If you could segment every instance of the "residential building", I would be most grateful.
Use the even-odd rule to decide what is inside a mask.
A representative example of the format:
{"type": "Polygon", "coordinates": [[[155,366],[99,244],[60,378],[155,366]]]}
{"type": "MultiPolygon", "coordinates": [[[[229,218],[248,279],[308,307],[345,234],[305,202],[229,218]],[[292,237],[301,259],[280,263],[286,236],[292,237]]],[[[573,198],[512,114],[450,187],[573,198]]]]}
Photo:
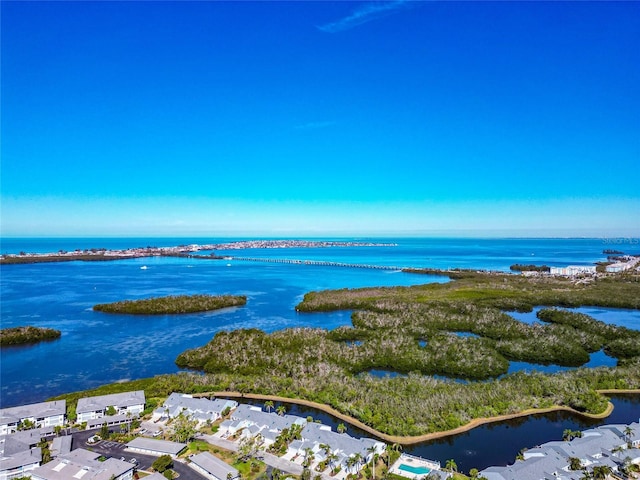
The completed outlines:
{"type": "Polygon", "coordinates": [[[564,267],[550,267],[550,275],[570,276],[574,276],[584,274],[591,275],[596,273],[596,266],[576,265],[571,265],[564,267]]]}
{"type": "Polygon", "coordinates": [[[244,404],[240,404],[231,414],[231,419],[221,422],[218,434],[223,437],[234,435],[242,429],[245,436],[254,436],[259,433],[263,438],[266,445],[274,442],[276,437],[281,433],[283,429],[288,428],[295,424],[303,426],[307,423],[306,420],[300,417],[289,415],[279,415],[274,412],[264,412],[260,407],[244,404]]]}
{"type": "Polygon", "coordinates": [[[231,410],[237,407],[238,403],[232,400],[220,399],[211,400],[204,398],[193,398],[190,394],[172,393],[163,404],[154,411],[152,417],[152,421],[174,418],[182,414],[190,417],[198,422],[198,427],[208,421],[212,422],[221,418],[222,414],[226,409],[231,410]]]}
{"type": "Polygon", "coordinates": [[[38,467],[42,459],[41,450],[38,446],[15,452],[7,452],[6,450],[0,453],[0,480],[8,480],[27,475],[38,467]]]}
{"type": "Polygon", "coordinates": [[[133,479],[134,467],[131,463],[113,458],[109,458],[104,461],[98,460],[101,454],[82,449],[76,449],[67,454],[63,455],[52,461],[37,468],[30,472],[32,480],[69,480],[73,479],[82,480],[129,480],[133,479]]]}
{"type": "MultiPolygon", "coordinates": [[[[145,400],[145,395],[143,390],[99,396],[79,398],[76,410],[77,418],[78,423],[88,422],[104,418],[112,410],[114,414],[112,417],[117,417],[117,419],[111,418],[110,422],[114,424],[125,423],[130,419],[138,416],[144,410],[145,400]]],[[[101,425],[101,422],[92,422],[92,425],[101,425]]]]}
{"type": "Polygon", "coordinates": [[[0,435],[4,435],[16,432],[21,426],[31,424],[37,428],[49,428],[53,429],[56,426],[63,426],[65,421],[66,409],[66,400],[58,400],[56,401],[44,402],[14,407],[0,409],[0,435]]]}
{"type": "Polygon", "coordinates": [[[337,456],[336,463],[341,465],[343,470],[353,472],[358,471],[366,463],[370,461],[373,454],[380,454],[384,452],[385,443],[368,438],[355,438],[346,433],[339,433],[331,430],[331,427],[307,421],[301,433],[302,439],[291,442],[285,458],[303,457],[307,451],[313,452],[315,460],[319,462],[327,460],[327,455],[331,454],[337,456]],[[357,456],[363,460],[359,464],[350,465],[349,458],[357,456]],[[323,450],[322,445],[329,446],[329,451],[323,450]]]}
{"type": "Polygon", "coordinates": [[[19,431],[8,435],[0,436],[0,480],[10,479],[25,475],[30,471],[38,467],[41,461],[41,449],[37,446],[43,437],[50,435],[52,430],[49,426],[48,428],[36,429],[19,431]]]}
{"type": "Polygon", "coordinates": [[[627,425],[607,425],[584,431],[581,436],[569,441],[552,441],[523,452],[523,459],[508,466],[492,466],[479,473],[489,480],[545,480],[551,478],[555,480],[580,480],[584,478],[584,469],[591,471],[598,466],[607,466],[613,473],[618,472],[628,463],[640,464],[640,450],[632,443],[637,440],[640,447],[640,422],[627,425]],[[579,462],[579,469],[572,470],[572,462],[579,462]]]}

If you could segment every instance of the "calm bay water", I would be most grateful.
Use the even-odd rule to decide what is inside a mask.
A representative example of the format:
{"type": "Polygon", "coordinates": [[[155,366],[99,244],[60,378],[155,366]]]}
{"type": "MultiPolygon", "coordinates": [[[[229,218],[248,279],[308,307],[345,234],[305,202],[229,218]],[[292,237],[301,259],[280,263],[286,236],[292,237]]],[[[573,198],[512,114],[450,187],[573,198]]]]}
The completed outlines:
{"type": "Polygon", "coordinates": [[[333,328],[350,323],[350,312],[302,314],[295,312],[295,306],[307,291],[347,287],[409,285],[434,281],[448,281],[447,277],[414,275],[392,271],[238,262],[231,265],[224,261],[169,258],[146,258],[105,262],[74,262],[2,266],[2,328],[30,325],[60,329],[63,335],[59,340],[23,347],[3,348],[1,352],[2,366],[1,404],[5,406],[42,400],[56,394],[94,387],[107,383],[178,371],[174,359],[185,349],[205,345],[218,331],[242,328],[258,328],[267,331],[299,326],[333,328]],[[214,312],[187,315],[135,316],[106,314],[92,311],[92,305],[120,300],[195,293],[247,295],[247,306],[214,312]]]}
{"type": "MultiPolygon", "coordinates": [[[[40,401],[61,393],[95,387],[107,383],[176,372],[175,359],[183,350],[206,344],[218,331],[242,328],[258,328],[269,331],[298,326],[333,328],[351,323],[349,312],[299,314],[293,309],[307,291],[324,289],[406,285],[449,281],[443,277],[405,274],[401,272],[315,266],[168,258],[146,258],[106,262],[75,262],[0,266],[1,328],[30,324],[62,330],[62,339],[33,346],[1,349],[0,407],[40,401]],[[246,294],[249,302],[243,307],[209,313],[180,316],[131,316],[102,314],[91,309],[97,303],[174,294],[196,294],[246,294]]],[[[601,250],[609,248],[625,249],[625,245],[599,239],[372,239],[377,242],[398,243],[393,247],[363,247],[230,250],[216,252],[235,256],[320,260],[348,263],[441,268],[470,268],[508,271],[510,264],[532,263],[556,266],[571,264],[592,264],[607,257],[601,250]]],[[[463,469],[510,462],[520,448],[550,440],[565,428],[577,428],[578,419],[559,416],[541,421],[534,417],[515,425],[484,427],[443,442],[412,447],[411,452],[444,461],[453,457],[463,469]],[[493,456],[480,448],[490,444],[493,456]]],[[[139,238],[135,239],[3,239],[0,244],[1,253],[46,252],[92,248],[108,249],[227,242],[231,239],[168,239],[139,238]]],[[[639,329],[638,312],[605,311],[603,320],[639,329]]],[[[636,396],[628,400],[617,400],[617,412],[627,411],[624,423],[639,419],[640,407],[636,396]]]]}

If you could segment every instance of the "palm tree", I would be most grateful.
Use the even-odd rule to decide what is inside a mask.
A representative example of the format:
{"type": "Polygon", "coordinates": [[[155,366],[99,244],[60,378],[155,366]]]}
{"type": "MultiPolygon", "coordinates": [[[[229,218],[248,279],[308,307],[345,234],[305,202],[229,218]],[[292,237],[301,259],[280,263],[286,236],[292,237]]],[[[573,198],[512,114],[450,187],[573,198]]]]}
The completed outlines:
{"type": "Polygon", "coordinates": [[[338,433],[342,433],[346,432],[347,429],[344,423],[340,423],[337,427],[337,431],[338,433]]]}
{"type": "Polygon", "coordinates": [[[349,470],[355,465],[356,461],[354,456],[349,456],[346,461],[346,465],[348,470],[349,470]]]}
{"type": "Polygon", "coordinates": [[[304,449],[304,456],[303,467],[309,467],[313,461],[314,457],[313,451],[312,449],[308,447],[304,449]]]}
{"type": "Polygon", "coordinates": [[[452,459],[449,459],[446,461],[445,468],[448,470],[452,472],[457,472],[458,467],[457,466],[456,462],[452,459]]]}
{"type": "Polygon", "coordinates": [[[353,455],[356,462],[356,465],[358,465],[362,462],[363,458],[361,454],[358,452],[357,452],[353,455]]]}
{"type": "Polygon", "coordinates": [[[333,470],[335,466],[335,462],[338,458],[337,454],[333,453],[329,453],[327,457],[327,460],[332,470],[333,470]]]}
{"type": "Polygon", "coordinates": [[[331,451],[331,446],[327,444],[324,443],[320,443],[322,444],[319,444],[319,448],[323,450],[326,457],[327,455],[327,458],[331,451]]]}
{"type": "Polygon", "coordinates": [[[265,411],[266,409],[269,414],[274,407],[274,402],[270,400],[266,400],[268,401],[265,401],[264,405],[265,411]]]}
{"type": "Polygon", "coordinates": [[[583,468],[583,475],[581,478],[581,480],[591,480],[593,479],[593,475],[585,468],[584,470],[583,468]]]}
{"type": "Polygon", "coordinates": [[[283,416],[286,412],[286,407],[283,405],[281,405],[277,407],[276,412],[278,415],[283,416]]]}
{"type": "Polygon", "coordinates": [[[569,441],[573,438],[573,434],[574,432],[570,429],[566,429],[563,431],[563,435],[562,437],[564,441],[569,441]]]}
{"type": "Polygon", "coordinates": [[[611,468],[605,465],[598,465],[600,466],[595,466],[593,469],[593,476],[594,480],[605,480],[611,472],[611,468]]]}
{"type": "Polygon", "coordinates": [[[634,430],[628,425],[627,425],[624,430],[623,432],[626,438],[627,442],[630,442],[631,438],[631,436],[634,432],[634,430]]]}
{"type": "Polygon", "coordinates": [[[375,480],[375,462],[376,450],[377,452],[375,445],[373,445],[366,449],[367,452],[371,454],[371,461],[372,479],[375,480]]]}
{"type": "Polygon", "coordinates": [[[387,468],[390,468],[391,453],[393,450],[393,446],[389,444],[386,444],[385,447],[385,452],[387,460],[387,468]]]}
{"type": "Polygon", "coordinates": [[[581,470],[582,468],[581,460],[579,458],[573,457],[569,457],[569,469],[573,471],[581,470]]]}

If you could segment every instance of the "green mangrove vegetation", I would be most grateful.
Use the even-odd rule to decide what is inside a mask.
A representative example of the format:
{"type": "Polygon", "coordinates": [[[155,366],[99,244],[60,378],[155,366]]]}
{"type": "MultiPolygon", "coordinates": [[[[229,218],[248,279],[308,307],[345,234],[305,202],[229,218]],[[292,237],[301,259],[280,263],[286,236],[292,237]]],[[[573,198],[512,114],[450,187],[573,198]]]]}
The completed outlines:
{"type": "MultiPolygon", "coordinates": [[[[588,316],[555,308],[546,308],[537,313],[541,321],[530,325],[513,319],[506,311],[530,311],[534,306],[561,307],[589,305],[640,309],[640,283],[635,276],[600,279],[587,283],[549,277],[527,277],[505,274],[448,271],[454,281],[447,284],[432,284],[410,287],[353,289],[308,293],[297,309],[302,312],[352,310],[352,324],[332,330],[297,328],[268,333],[255,329],[220,332],[205,346],[183,352],[175,361],[180,367],[198,370],[205,374],[180,373],[109,386],[89,392],[93,395],[144,388],[148,398],[163,397],[176,390],[188,393],[232,391],[304,399],[327,405],[383,433],[402,436],[439,432],[460,427],[475,419],[514,414],[536,408],[568,407],[581,412],[599,414],[607,409],[607,399],[599,390],[640,389],[640,332],[602,323],[588,316]],[[584,364],[591,353],[602,349],[619,360],[616,367],[580,368],[555,374],[529,373],[506,374],[510,360],[577,366],[584,364]],[[367,373],[372,369],[395,370],[406,375],[381,377],[367,373]],[[433,375],[468,379],[462,383],[433,375]]],[[[73,394],[62,397],[72,402],[73,394]]]]}
{"type": "Polygon", "coordinates": [[[54,329],[29,326],[21,326],[19,327],[5,328],[0,330],[0,346],[4,346],[30,344],[56,339],[61,336],[61,332],[54,329]]]}
{"type": "Polygon", "coordinates": [[[150,315],[161,314],[174,314],[191,313],[209,311],[230,307],[246,305],[246,296],[221,295],[217,296],[209,295],[182,295],[180,296],[170,296],[136,300],[128,300],[105,304],[98,304],[93,307],[94,310],[109,313],[150,315]]]}
{"type": "Polygon", "coordinates": [[[510,271],[517,271],[521,272],[525,271],[530,272],[550,272],[550,267],[543,265],[539,266],[532,264],[514,264],[510,266],[510,271]]]}
{"type": "Polygon", "coordinates": [[[585,305],[640,308],[640,283],[636,277],[605,278],[586,283],[549,277],[526,277],[496,273],[452,272],[452,283],[409,287],[349,289],[308,293],[297,309],[302,312],[352,310],[352,326],[330,330],[302,328],[288,329],[269,334],[255,329],[219,332],[207,345],[184,352],[175,360],[179,366],[208,372],[217,389],[295,397],[327,404],[387,434],[415,435],[455,428],[476,418],[514,413],[532,408],[566,406],[583,412],[602,413],[607,401],[596,389],[640,389],[640,332],[599,322],[589,316],[558,309],[543,309],[538,314],[543,323],[525,324],[514,319],[504,311],[528,311],[539,305],[567,307],[585,305]],[[510,360],[580,367],[589,360],[589,354],[604,348],[607,354],[619,359],[617,368],[578,369],[553,375],[516,373],[505,376],[510,360]],[[366,373],[372,369],[386,369],[407,374],[403,377],[379,378],[366,373]],[[490,381],[461,383],[433,378],[433,375],[490,381]],[[459,336],[461,331],[472,335],[459,336]]]}

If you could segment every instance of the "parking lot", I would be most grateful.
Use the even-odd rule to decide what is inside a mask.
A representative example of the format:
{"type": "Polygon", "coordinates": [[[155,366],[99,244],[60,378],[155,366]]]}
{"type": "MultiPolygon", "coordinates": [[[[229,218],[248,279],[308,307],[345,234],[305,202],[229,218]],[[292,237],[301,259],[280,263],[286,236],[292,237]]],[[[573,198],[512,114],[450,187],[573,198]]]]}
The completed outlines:
{"type": "MultiPolygon", "coordinates": [[[[126,444],[107,440],[100,440],[95,443],[88,443],[88,439],[94,435],[99,434],[99,430],[77,432],[73,434],[74,440],[73,448],[84,448],[101,454],[106,457],[111,457],[129,462],[134,458],[136,461],[136,469],[150,471],[151,466],[157,457],[130,452],[126,451],[126,444]]],[[[183,463],[176,461],[174,464],[174,470],[180,475],[180,480],[208,480],[183,463]]]]}

